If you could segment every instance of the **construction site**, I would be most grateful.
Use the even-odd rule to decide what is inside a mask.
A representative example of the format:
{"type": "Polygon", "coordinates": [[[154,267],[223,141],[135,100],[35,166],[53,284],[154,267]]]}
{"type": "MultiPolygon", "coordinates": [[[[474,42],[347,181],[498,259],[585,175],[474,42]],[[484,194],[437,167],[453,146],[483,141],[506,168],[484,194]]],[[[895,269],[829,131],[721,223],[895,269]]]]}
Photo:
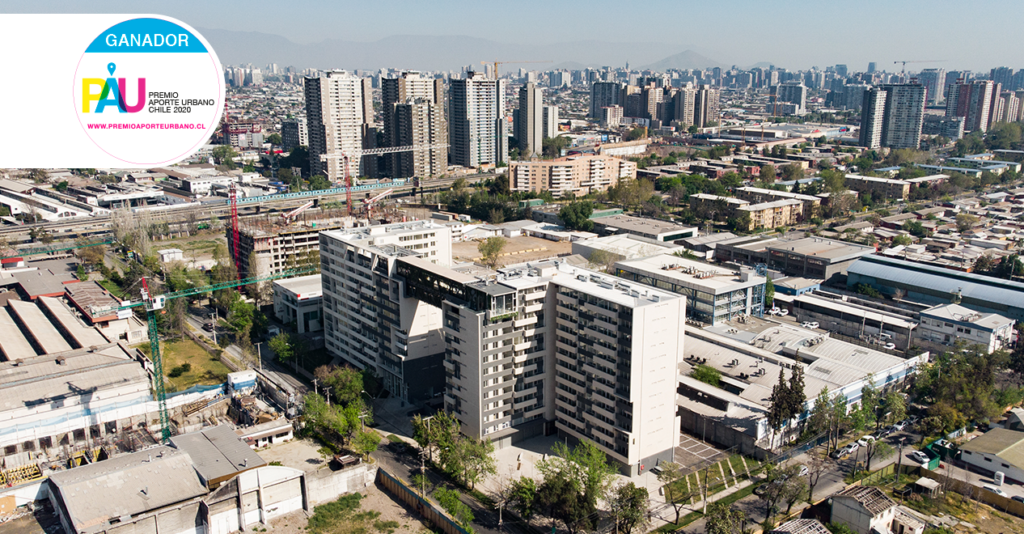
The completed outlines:
{"type": "Polygon", "coordinates": [[[388,199],[393,190],[387,189],[381,192],[366,193],[365,198],[355,201],[351,210],[343,203],[321,203],[310,201],[294,210],[281,214],[270,214],[238,220],[237,237],[231,225],[226,229],[230,255],[236,258],[240,278],[263,277],[279,273],[318,260],[315,253],[319,250],[319,233],[324,231],[403,221],[396,202],[388,199]]]}

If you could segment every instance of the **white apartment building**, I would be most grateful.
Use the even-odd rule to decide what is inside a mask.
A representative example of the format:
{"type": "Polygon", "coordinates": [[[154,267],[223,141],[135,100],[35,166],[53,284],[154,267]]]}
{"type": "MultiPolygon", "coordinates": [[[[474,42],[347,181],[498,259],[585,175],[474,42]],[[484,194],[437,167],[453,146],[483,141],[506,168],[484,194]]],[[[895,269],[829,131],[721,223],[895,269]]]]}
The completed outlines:
{"type": "Polygon", "coordinates": [[[322,283],[320,274],[277,280],[273,282],[273,298],[275,318],[285,323],[295,323],[298,333],[304,333],[322,330],[322,283]]]}
{"type": "Polygon", "coordinates": [[[508,146],[505,112],[505,82],[488,77],[481,73],[469,72],[466,79],[452,79],[450,83],[449,98],[450,163],[467,167],[477,167],[485,163],[496,164],[507,160],[508,146]]]}
{"type": "Polygon", "coordinates": [[[982,345],[989,354],[1002,348],[1012,340],[1014,320],[994,313],[983,313],[955,304],[947,304],[933,307],[920,312],[920,323],[916,331],[918,338],[915,342],[923,347],[938,351],[948,350],[953,347],[956,341],[962,341],[970,345],[982,345]]]}
{"type": "MultiPolygon", "coordinates": [[[[324,175],[331,181],[344,180],[344,160],[340,158],[331,158],[326,161],[321,160],[322,155],[335,156],[343,154],[355,157],[364,146],[363,140],[366,135],[368,125],[373,123],[372,90],[370,79],[359,77],[342,70],[333,70],[316,77],[305,77],[305,99],[311,175],[324,175]]],[[[353,157],[349,162],[350,174],[357,177],[366,175],[365,164],[361,158],[353,157]]]]}
{"type": "Polygon", "coordinates": [[[501,446],[537,435],[558,432],[562,437],[594,442],[627,473],[635,474],[644,466],[671,459],[681,426],[676,418],[674,370],[684,351],[680,326],[685,310],[684,297],[553,261],[509,267],[492,280],[482,280],[429,264],[418,258],[402,258],[399,271],[415,296],[442,307],[444,320],[446,384],[445,409],[461,421],[464,434],[491,440],[501,446]]]}
{"type": "MultiPolygon", "coordinates": [[[[433,394],[430,373],[441,374],[440,360],[445,350],[440,309],[406,296],[405,283],[394,277],[398,258],[418,257],[428,264],[448,265],[451,261],[451,231],[449,227],[430,221],[415,221],[363,228],[326,231],[320,234],[320,248],[324,319],[325,344],[329,353],[360,369],[372,369],[392,395],[407,399],[433,394]]],[[[444,380],[437,378],[437,386],[444,380]]]]}

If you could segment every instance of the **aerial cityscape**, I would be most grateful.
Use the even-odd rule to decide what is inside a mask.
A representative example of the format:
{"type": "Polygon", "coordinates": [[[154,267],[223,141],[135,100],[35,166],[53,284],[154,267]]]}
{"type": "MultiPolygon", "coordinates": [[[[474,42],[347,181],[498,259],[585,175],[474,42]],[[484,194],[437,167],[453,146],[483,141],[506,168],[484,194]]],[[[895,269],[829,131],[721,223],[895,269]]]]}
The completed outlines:
{"type": "MultiPolygon", "coordinates": [[[[592,27],[510,30],[530,17],[452,1],[450,27],[420,6],[396,12],[392,28],[375,28],[370,4],[352,6],[351,34],[332,34],[325,22],[342,8],[306,6],[307,32],[294,28],[295,13],[236,15],[188,2],[171,13],[203,32],[221,59],[226,101],[214,136],[178,164],[117,168],[0,168],[0,531],[30,534],[224,534],[246,531],[325,534],[642,534],[646,533],[931,534],[1024,532],[1024,192],[1024,56],[949,45],[920,46],[920,28],[887,43],[826,42],[821,29],[809,29],[803,56],[792,37],[717,35],[708,31],[604,42],[592,27]],[[495,28],[457,25],[491,14],[495,28]]],[[[711,23],[731,16],[724,7],[692,6],[711,23]]],[[[835,7],[795,20],[835,25],[835,7]]],[[[577,7],[580,25],[593,24],[599,4],[577,7]]],[[[738,33],[753,31],[755,22],[736,14],[738,33]]],[[[658,3],[668,17],[684,8],[658,3]]]]}

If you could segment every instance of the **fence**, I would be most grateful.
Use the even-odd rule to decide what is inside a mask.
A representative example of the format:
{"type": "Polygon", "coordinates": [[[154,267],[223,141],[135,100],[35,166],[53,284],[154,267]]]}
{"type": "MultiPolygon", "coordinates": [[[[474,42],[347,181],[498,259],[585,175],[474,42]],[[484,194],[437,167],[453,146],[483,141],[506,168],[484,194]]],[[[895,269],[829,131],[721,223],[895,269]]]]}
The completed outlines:
{"type": "Polygon", "coordinates": [[[406,486],[404,482],[388,473],[382,467],[377,470],[379,480],[386,489],[408,505],[413,507],[426,519],[446,534],[471,534],[433,504],[420,496],[413,490],[406,486]]]}

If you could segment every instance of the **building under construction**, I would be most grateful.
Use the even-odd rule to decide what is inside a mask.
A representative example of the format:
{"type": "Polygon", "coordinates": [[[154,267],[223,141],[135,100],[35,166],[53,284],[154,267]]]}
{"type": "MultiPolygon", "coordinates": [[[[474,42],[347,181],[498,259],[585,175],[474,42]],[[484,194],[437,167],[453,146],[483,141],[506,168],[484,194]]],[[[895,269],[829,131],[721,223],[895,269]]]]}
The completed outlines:
{"type": "MultiPolygon", "coordinates": [[[[313,260],[318,262],[319,232],[356,226],[358,219],[346,215],[344,209],[325,209],[316,208],[296,213],[297,209],[284,215],[274,214],[242,220],[239,225],[238,258],[239,278],[263,277],[305,265],[313,260]]],[[[227,232],[229,252],[234,257],[232,230],[228,225],[227,232]]]]}

